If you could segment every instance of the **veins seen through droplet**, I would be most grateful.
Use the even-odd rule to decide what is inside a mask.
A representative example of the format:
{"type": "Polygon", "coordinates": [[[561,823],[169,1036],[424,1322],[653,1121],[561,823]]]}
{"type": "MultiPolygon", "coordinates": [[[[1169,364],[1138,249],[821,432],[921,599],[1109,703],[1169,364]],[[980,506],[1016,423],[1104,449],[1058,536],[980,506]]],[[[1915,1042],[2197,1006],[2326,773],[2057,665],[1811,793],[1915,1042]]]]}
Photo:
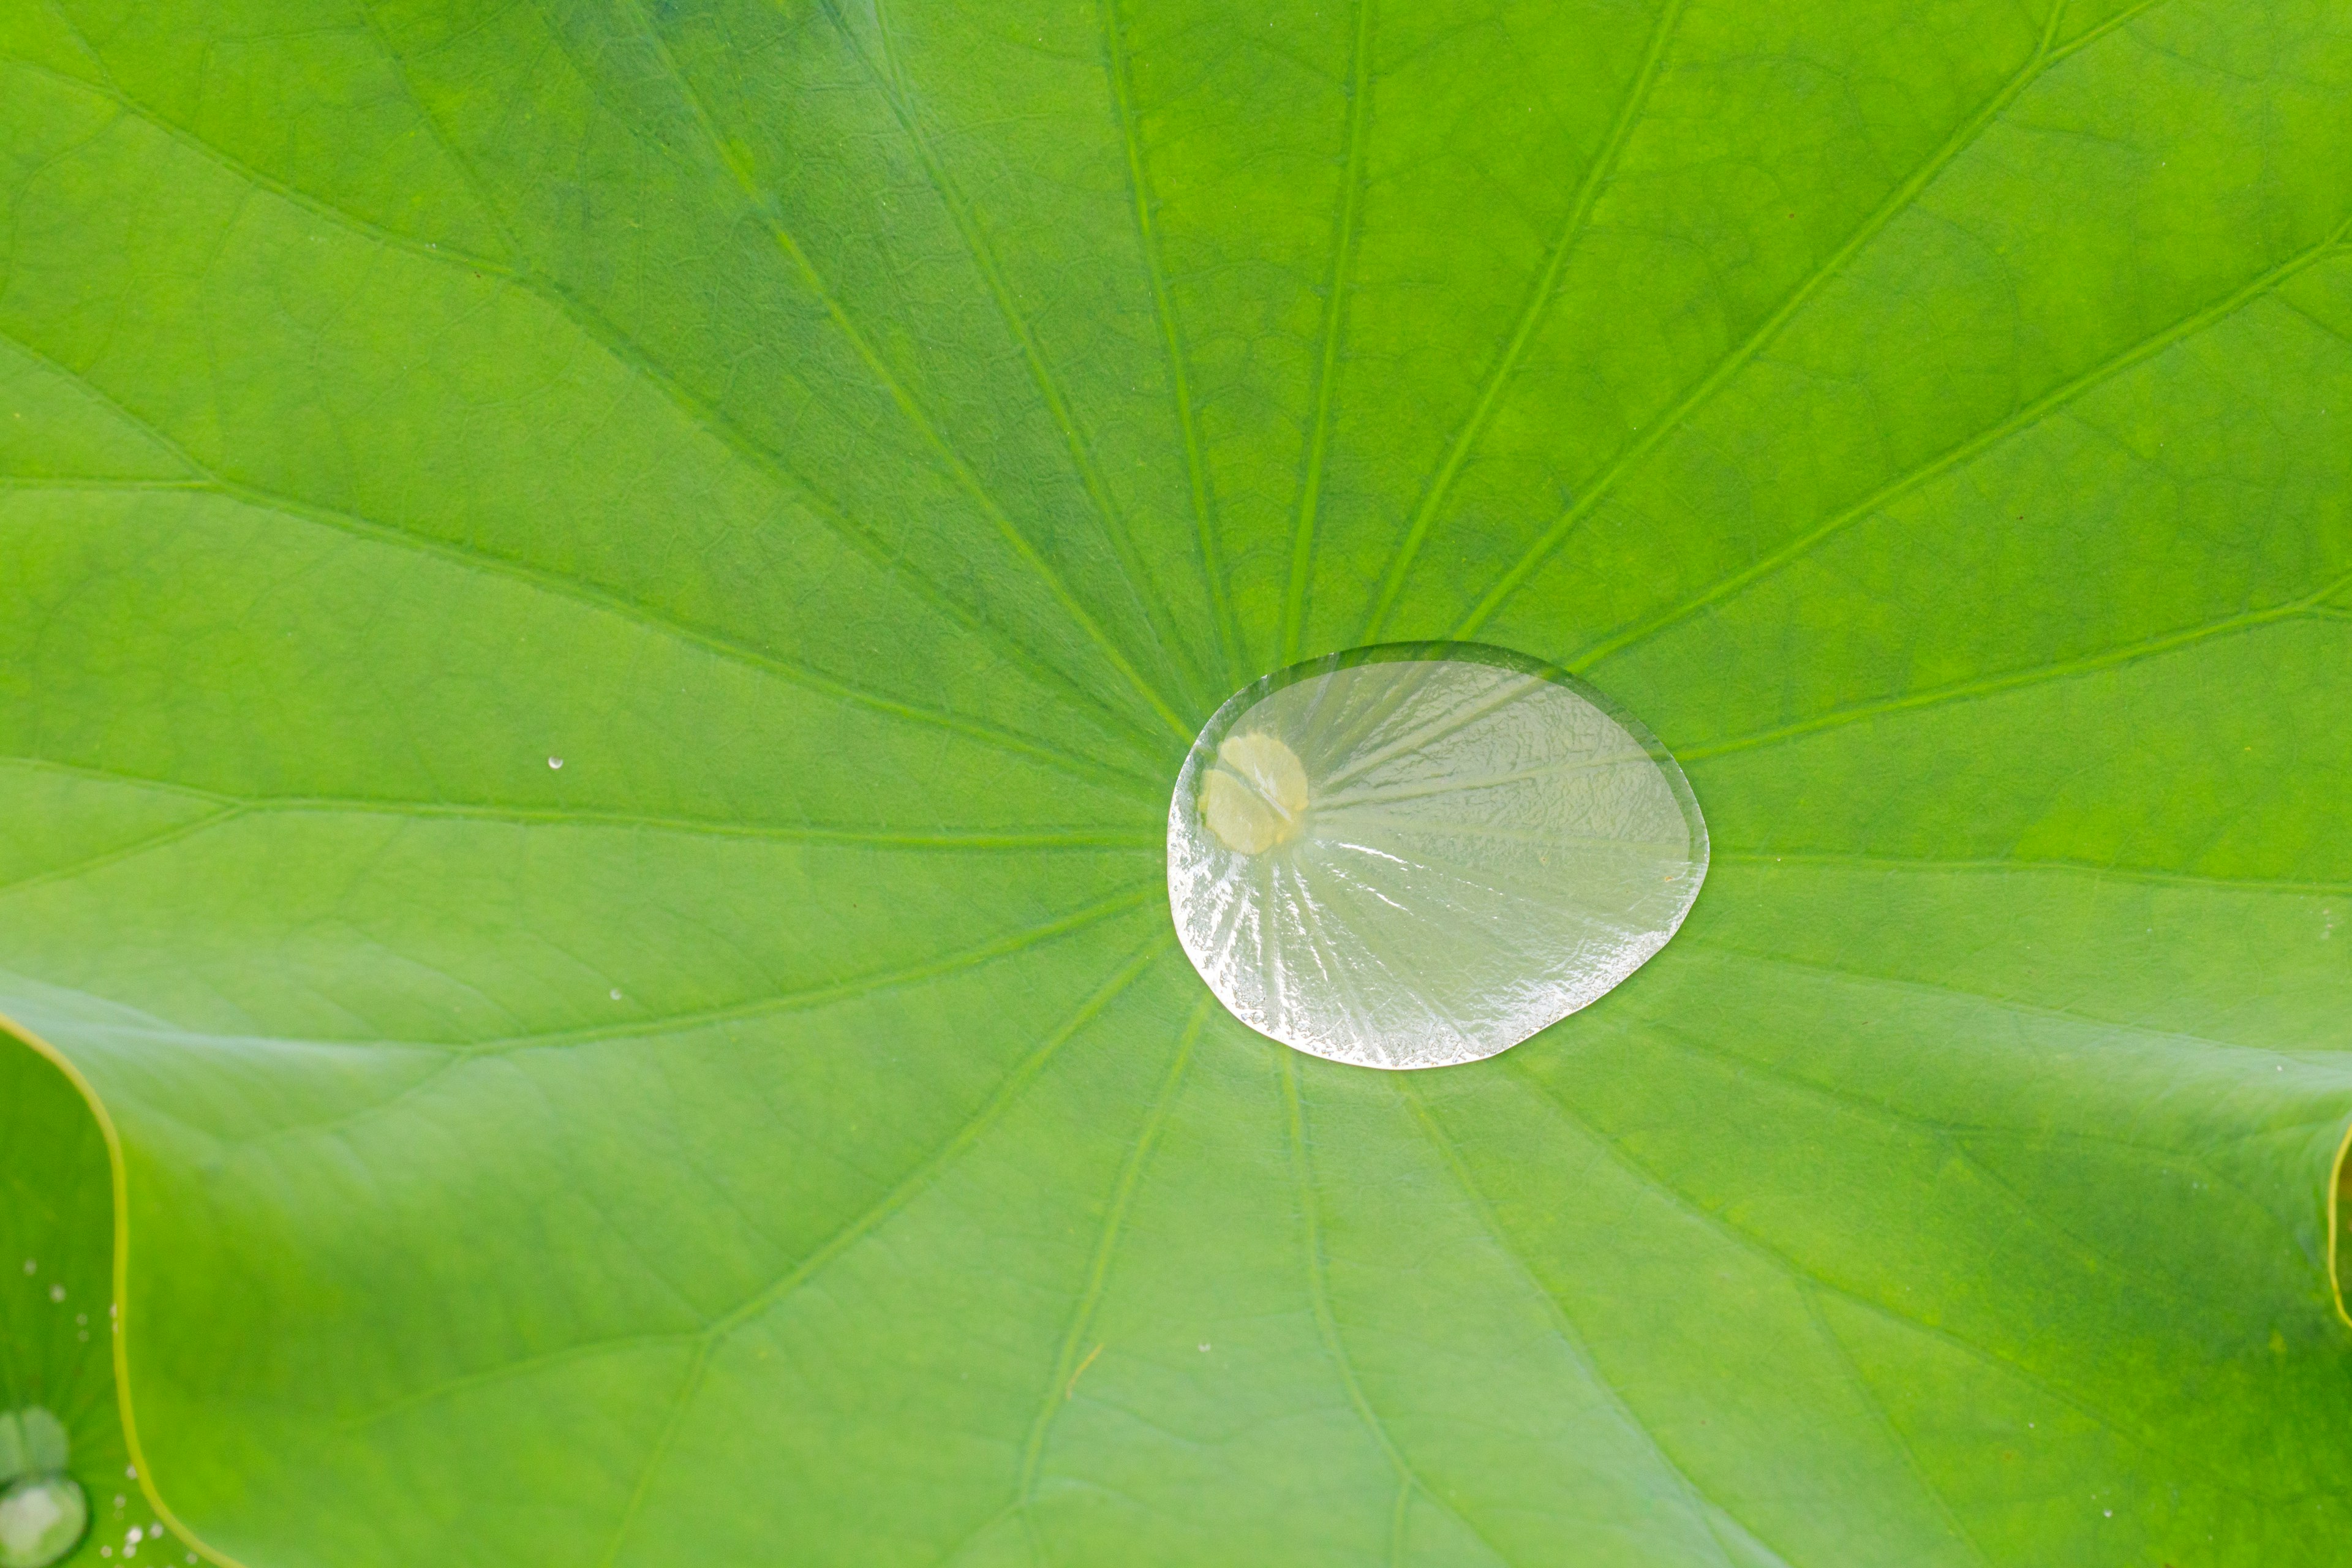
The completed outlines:
{"type": "Polygon", "coordinates": [[[1604,994],[1665,943],[1690,907],[1706,871],[1706,828],[1681,771],[1645,729],[1591,688],[1521,656],[1477,645],[1437,644],[1367,648],[1278,671],[1228,700],[1197,739],[1177,784],[1168,826],[1171,904],[1183,947],[1214,994],[1244,1023],[1309,1054],[1383,1068],[1451,1065],[1494,1055],[1604,994]]]}

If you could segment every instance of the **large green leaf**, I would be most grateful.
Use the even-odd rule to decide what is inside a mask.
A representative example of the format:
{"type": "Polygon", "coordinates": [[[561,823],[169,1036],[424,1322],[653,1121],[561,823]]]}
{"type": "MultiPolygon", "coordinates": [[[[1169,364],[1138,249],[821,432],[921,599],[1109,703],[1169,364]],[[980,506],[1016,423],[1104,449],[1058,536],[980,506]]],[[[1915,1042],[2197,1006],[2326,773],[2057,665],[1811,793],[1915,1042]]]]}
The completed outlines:
{"type": "Polygon", "coordinates": [[[2352,1339],[2331,1298],[2329,1185],[2352,1110],[2352,13],[2336,0],[1905,0],[824,5],[802,0],[27,0],[0,26],[0,1009],[85,1074],[121,1136],[128,1411],[163,1499],[219,1553],[262,1565],[847,1563],[2313,1564],[2340,1562],[2352,1520],[2352,1339]],[[1298,1058],[1226,1016],[1173,947],[1160,871],[1166,795],[1193,730],[1231,690],[1289,659],[1374,641],[1453,635],[1568,663],[1652,726],[1687,767],[1717,856],[1683,934],[1612,996],[1489,1063],[1390,1076],[1298,1058]]]}

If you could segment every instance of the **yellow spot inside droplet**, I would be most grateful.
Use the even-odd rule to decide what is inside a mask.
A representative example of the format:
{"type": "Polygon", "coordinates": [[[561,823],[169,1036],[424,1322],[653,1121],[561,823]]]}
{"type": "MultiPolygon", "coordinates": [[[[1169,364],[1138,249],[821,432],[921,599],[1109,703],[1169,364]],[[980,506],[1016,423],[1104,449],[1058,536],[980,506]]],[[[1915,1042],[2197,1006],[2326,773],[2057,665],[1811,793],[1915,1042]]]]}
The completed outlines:
{"type": "Polygon", "coordinates": [[[1272,734],[1252,733],[1228,737],[1219,744],[1216,765],[1208,774],[1200,800],[1203,822],[1221,842],[1236,852],[1255,855],[1296,837],[1301,830],[1308,796],[1306,771],[1297,753],[1272,734]]]}

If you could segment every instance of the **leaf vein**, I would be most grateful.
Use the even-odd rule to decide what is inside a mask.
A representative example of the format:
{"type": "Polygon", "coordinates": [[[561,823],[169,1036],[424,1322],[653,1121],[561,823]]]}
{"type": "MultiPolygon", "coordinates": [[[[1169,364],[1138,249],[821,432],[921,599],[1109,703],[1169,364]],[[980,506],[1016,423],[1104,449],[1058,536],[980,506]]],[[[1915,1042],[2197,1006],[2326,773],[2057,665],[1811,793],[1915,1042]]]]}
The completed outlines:
{"type": "Polygon", "coordinates": [[[750,169],[730,150],[704,99],[673,58],[664,36],[646,15],[639,0],[626,0],[651,50],[685,100],[710,152],[737,184],[748,211],[759,221],[824,310],[830,321],[948,473],[999,532],[1026,570],[1035,576],[1108,663],[1182,742],[1190,742],[1193,731],[1105,630],[984,484],[846,310],[843,300],[775,212],[774,204],[762,196],[750,169]]]}
{"type": "Polygon", "coordinates": [[[1580,673],[1726,600],[1803,557],[1860,521],[1916,489],[1970,461],[2109,381],[2230,317],[2336,249],[2347,233],[2341,226],[2320,243],[2282,261],[2215,302],[2134,343],[2021,407],[2011,415],[1947,448],[1745,568],[1722,578],[1680,605],[1590,647],[1570,660],[1568,668],[1580,673]]]}
{"type": "Polygon", "coordinates": [[[2339,590],[2350,578],[2336,580],[2306,598],[2259,610],[2242,612],[2096,653],[1895,697],[1842,707],[1797,722],[1676,752],[1685,763],[1769,746],[1878,718],[2058,682],[2120,668],[2231,635],[2309,616],[2317,600],[2339,590]]]}
{"type": "Polygon", "coordinates": [[[1403,1561],[1408,1505],[1414,1492],[1427,1497],[1467,1529],[1499,1563],[1510,1561],[1476,1523],[1427,1481],[1405,1454],[1362,1386],[1328,1300],[1321,1229],[1319,1192],[1307,1140],[1303,1098],[1298,1085],[1294,1052],[1285,1050],[1279,1064],[1293,1170],[1299,1194],[1305,1258],[1311,1308],[1320,1338],[1339,1373],[1350,1405],[1396,1477],[1398,1490],[1390,1539],[1391,1568],[1403,1561]]]}
{"type": "Polygon", "coordinates": [[[1098,0],[1113,110],[1119,125],[1137,226],[1183,447],[1204,586],[1222,654],[1226,685],[1240,683],[1244,659],[1238,620],[1225,584],[1205,452],[1192,393],[1189,363],[1168,279],[1154,214],[1156,204],[1145,158],[1131,70],[1117,0],[1098,0]]]}
{"type": "Polygon", "coordinates": [[[1606,188],[1662,65],[1685,7],[1685,0],[1664,0],[1642,60],[1600,149],[1587,169],[1500,356],[1493,363],[1468,417],[1462,423],[1381,578],[1380,593],[1370,616],[1356,641],[1360,645],[1374,644],[1402,591],[1407,575],[1457,478],[1485,432],[1556,295],[1564,268],[1602,191],[1606,188]]]}
{"type": "Polygon", "coordinates": [[[1087,1336],[1106,1289],[1112,1262],[1123,1235],[1123,1226],[1162,1128],[1180,1093],[1196,1043],[1217,1005],[1213,996],[1204,994],[1196,1005],[1118,1175],[1090,1261],[1087,1278],[1066,1329],[1055,1365],[1025,1442],[1013,1506],[1026,1519],[1051,1427],[1069,1398],[1078,1363],[1078,1347],[1087,1336]]]}
{"type": "Polygon", "coordinates": [[[2164,0],[2142,0],[2141,4],[2064,46],[2053,48],[2047,29],[2041,46],[2012,76],[1920,164],[1739,343],[1608,462],[1578,500],[1508,569],[1452,634],[1458,638],[1472,638],[1612,490],[1617,479],[1634,467],[1756,357],[1829,281],[2003,116],[2009,107],[2048,70],[2132,17],[2164,0]]]}
{"type": "Polygon", "coordinates": [[[1336,218],[1328,273],[1324,286],[1321,338],[1294,532],[1292,556],[1279,637],[1280,662],[1287,664],[1298,658],[1312,561],[1316,524],[1322,495],[1347,300],[1349,274],[1357,245],[1366,174],[1371,79],[1370,68],[1375,0],[1354,0],[1354,22],[1348,94],[1345,163],[1340,206],[1336,218]]]}

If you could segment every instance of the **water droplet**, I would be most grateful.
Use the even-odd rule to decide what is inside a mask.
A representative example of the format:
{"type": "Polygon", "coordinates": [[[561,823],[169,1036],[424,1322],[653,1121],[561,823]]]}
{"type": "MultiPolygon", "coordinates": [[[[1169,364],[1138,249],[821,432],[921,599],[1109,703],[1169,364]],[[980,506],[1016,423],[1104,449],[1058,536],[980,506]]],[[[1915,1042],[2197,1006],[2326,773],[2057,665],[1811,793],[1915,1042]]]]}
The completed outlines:
{"type": "Polygon", "coordinates": [[[133,1526],[127,1531],[126,1540],[129,1544],[135,1545],[144,1538],[144,1531],[139,1527],[133,1526]]]}
{"type": "Polygon", "coordinates": [[[48,1292],[49,1298],[54,1303],[61,1303],[65,1300],[67,1294],[66,1288],[62,1284],[51,1285],[48,1292]]]}
{"type": "Polygon", "coordinates": [[[0,1414],[0,1486],[26,1478],[64,1471],[70,1461],[70,1437],[65,1425],[50,1410],[39,1405],[28,1405],[0,1414]]]}
{"type": "Polygon", "coordinates": [[[559,756],[551,755],[547,760],[549,767],[552,770],[559,770],[564,765],[563,759],[559,756]]]}
{"type": "Polygon", "coordinates": [[[45,1568],[66,1558],[79,1542],[89,1524],[89,1509],[81,1488],[68,1475],[50,1473],[20,1479],[0,1492],[0,1561],[15,1568],[45,1568]]]}
{"type": "Polygon", "coordinates": [[[1682,771],[1645,728],[1598,691],[1558,669],[1503,649],[1455,643],[1382,646],[1311,661],[1270,675],[1228,700],[1197,737],[1178,781],[1169,815],[1168,868],[1172,914],[1185,951],[1212,990],[1244,1023],[1304,1052],[1357,1065],[1396,1068],[1445,1066],[1494,1056],[1602,996],[1666,943],[1695,900],[1707,867],[1706,829],[1682,771]]]}
{"type": "Polygon", "coordinates": [[[610,998],[614,1001],[619,1001],[623,999],[623,992],[618,988],[613,988],[610,993],[610,998]]]}

